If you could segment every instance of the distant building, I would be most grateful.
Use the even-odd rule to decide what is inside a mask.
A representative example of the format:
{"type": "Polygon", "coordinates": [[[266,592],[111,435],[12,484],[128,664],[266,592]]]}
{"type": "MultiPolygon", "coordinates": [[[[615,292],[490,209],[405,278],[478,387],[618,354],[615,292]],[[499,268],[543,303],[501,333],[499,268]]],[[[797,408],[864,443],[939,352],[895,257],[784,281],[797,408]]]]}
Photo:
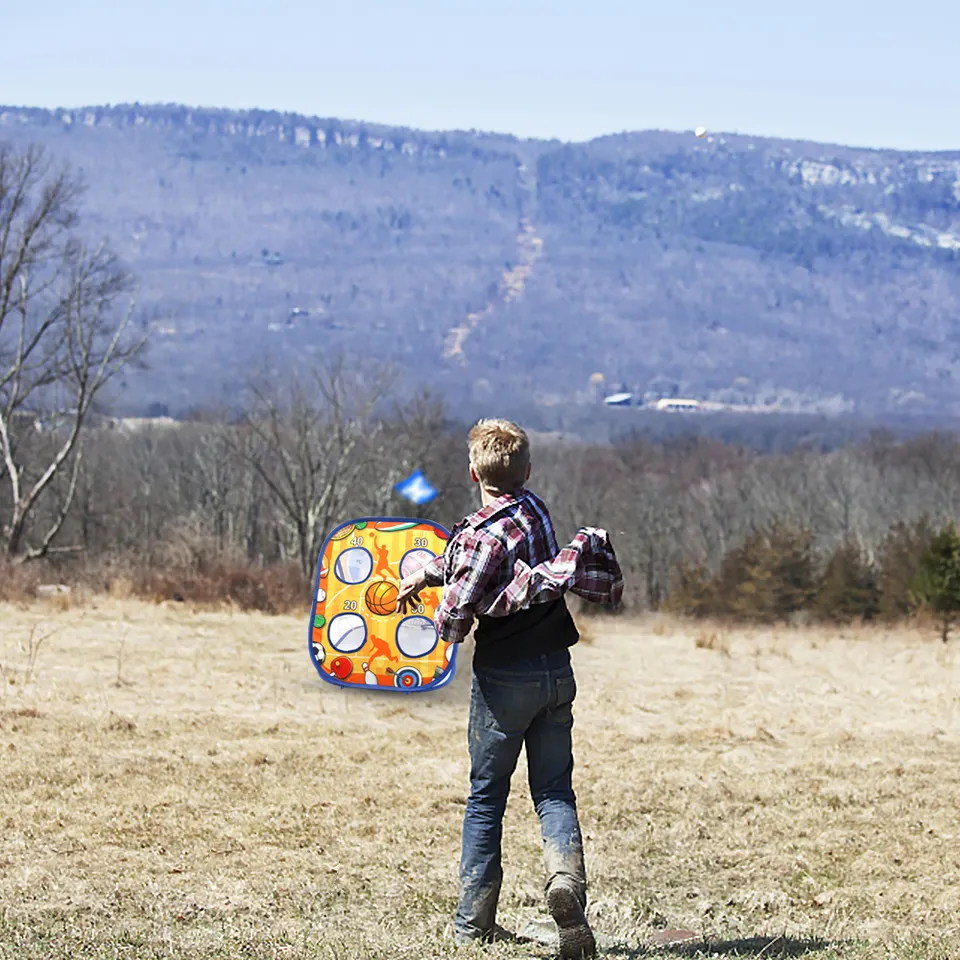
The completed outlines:
{"type": "Polygon", "coordinates": [[[178,421],[168,416],[161,416],[157,417],[103,417],[98,424],[102,429],[114,430],[124,433],[137,432],[144,429],[157,428],[170,428],[179,426],[178,421]]]}
{"type": "Polygon", "coordinates": [[[628,407],[632,405],[633,397],[633,393],[618,393],[605,397],[604,402],[607,406],[628,407]]]}
{"type": "Polygon", "coordinates": [[[656,411],[681,412],[694,412],[702,409],[702,405],[700,401],[692,399],[668,398],[664,398],[657,401],[655,407],[656,411]]]}

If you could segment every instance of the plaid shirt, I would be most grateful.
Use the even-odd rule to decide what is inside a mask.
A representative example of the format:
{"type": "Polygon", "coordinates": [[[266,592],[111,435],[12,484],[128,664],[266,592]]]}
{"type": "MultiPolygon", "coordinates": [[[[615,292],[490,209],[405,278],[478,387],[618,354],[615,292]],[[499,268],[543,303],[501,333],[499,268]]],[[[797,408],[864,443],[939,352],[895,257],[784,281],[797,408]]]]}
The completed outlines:
{"type": "Polygon", "coordinates": [[[444,642],[461,642],[468,634],[476,615],[502,617],[537,604],[555,600],[569,590],[591,601],[618,604],[624,581],[606,531],[583,527],[571,544],[559,551],[549,513],[544,503],[533,493],[524,489],[499,497],[455,526],[444,554],[425,567],[426,585],[445,587],[434,619],[444,642]]]}

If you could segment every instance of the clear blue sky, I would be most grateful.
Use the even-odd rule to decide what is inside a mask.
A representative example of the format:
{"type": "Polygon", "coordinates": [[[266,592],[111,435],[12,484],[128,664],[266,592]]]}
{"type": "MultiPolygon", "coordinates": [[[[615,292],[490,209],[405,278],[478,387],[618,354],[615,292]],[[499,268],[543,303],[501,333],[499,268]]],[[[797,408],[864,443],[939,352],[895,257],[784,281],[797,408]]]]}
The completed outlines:
{"type": "Polygon", "coordinates": [[[702,123],[711,130],[811,139],[858,145],[926,149],[960,149],[960,0],[872,0],[661,0],[654,4],[633,0],[371,0],[353,3],[301,0],[166,0],[149,4],[131,0],[0,0],[0,103],[52,107],[140,101],[243,108],[260,107],[434,129],[470,128],[574,140],[630,129],[688,129],[702,123]]]}

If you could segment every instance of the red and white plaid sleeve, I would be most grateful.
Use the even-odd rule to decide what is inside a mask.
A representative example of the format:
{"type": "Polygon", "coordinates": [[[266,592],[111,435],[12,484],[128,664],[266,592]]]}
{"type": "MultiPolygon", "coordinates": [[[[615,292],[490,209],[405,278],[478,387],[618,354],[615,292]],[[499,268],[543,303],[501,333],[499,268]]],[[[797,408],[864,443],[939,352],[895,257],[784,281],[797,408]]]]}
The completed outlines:
{"type": "Polygon", "coordinates": [[[623,576],[612,545],[605,530],[587,527],[581,529],[571,543],[564,547],[555,557],[532,568],[522,561],[517,561],[514,568],[514,576],[486,609],[479,611],[485,615],[497,617],[508,615],[537,604],[556,600],[569,590],[589,601],[617,606],[622,598],[623,576]]]}
{"type": "Polygon", "coordinates": [[[443,576],[443,594],[434,618],[439,635],[444,642],[462,642],[469,632],[478,611],[477,607],[488,588],[489,581],[496,575],[504,560],[505,548],[501,542],[483,531],[467,528],[457,538],[452,538],[444,555],[443,576]]]}
{"type": "Polygon", "coordinates": [[[444,554],[440,554],[422,568],[426,586],[431,587],[437,587],[443,585],[444,554]]]}
{"type": "Polygon", "coordinates": [[[432,560],[423,568],[426,587],[438,587],[444,584],[444,575],[445,563],[450,554],[452,545],[456,542],[459,533],[466,528],[465,522],[461,521],[453,527],[443,553],[432,560]]]}

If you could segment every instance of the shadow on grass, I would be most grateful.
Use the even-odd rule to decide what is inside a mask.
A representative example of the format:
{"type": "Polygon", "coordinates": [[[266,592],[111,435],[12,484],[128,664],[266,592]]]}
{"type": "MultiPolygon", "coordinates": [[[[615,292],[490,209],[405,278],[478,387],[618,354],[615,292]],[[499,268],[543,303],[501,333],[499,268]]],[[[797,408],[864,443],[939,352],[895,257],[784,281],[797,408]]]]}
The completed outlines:
{"type": "Polygon", "coordinates": [[[621,957],[627,960],[660,956],[695,958],[704,956],[734,958],[763,958],[767,960],[802,957],[832,948],[836,948],[839,944],[817,938],[763,937],[754,937],[726,940],[693,940],[661,945],[644,945],[636,949],[613,947],[598,952],[602,956],[621,957]]]}

